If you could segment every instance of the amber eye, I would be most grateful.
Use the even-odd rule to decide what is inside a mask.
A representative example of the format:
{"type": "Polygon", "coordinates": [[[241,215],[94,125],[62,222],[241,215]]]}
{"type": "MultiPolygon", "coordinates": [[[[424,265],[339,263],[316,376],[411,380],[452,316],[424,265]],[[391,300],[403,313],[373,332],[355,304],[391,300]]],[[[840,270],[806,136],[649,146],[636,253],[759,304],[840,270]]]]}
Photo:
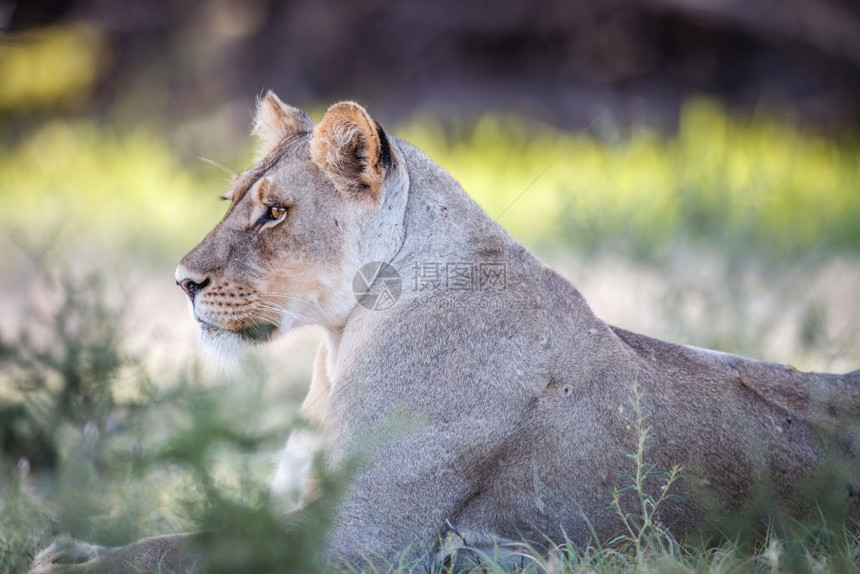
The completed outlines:
{"type": "Polygon", "coordinates": [[[280,219],[286,214],[287,209],[283,207],[274,206],[268,207],[267,215],[267,219],[275,221],[280,219]]]}

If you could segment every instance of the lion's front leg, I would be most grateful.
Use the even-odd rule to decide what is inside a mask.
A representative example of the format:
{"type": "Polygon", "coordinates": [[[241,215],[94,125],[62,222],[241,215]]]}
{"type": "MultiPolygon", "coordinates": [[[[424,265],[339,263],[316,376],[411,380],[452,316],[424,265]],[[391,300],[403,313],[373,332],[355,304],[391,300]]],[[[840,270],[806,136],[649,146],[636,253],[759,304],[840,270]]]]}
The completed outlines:
{"type": "Polygon", "coordinates": [[[336,568],[345,564],[372,569],[382,568],[401,559],[407,560],[430,557],[437,550],[440,538],[448,530],[447,521],[455,521],[462,505],[475,494],[475,471],[487,466],[505,436],[468,423],[464,424],[440,425],[399,437],[368,452],[337,511],[335,527],[329,537],[326,559],[336,568]]]}
{"type": "Polygon", "coordinates": [[[175,534],[145,538],[126,546],[115,548],[102,547],[74,540],[69,537],[60,537],[49,547],[37,555],[31,566],[30,574],[62,573],[77,574],[111,572],[159,572],[163,574],[176,574],[197,571],[198,559],[188,552],[188,545],[193,535],[187,534],[175,534]]]}
{"type": "Polygon", "coordinates": [[[318,495],[316,482],[311,473],[314,459],[322,447],[321,427],[327,412],[331,390],[331,385],[327,372],[327,348],[324,340],[319,348],[315,360],[313,376],[309,390],[300,409],[300,414],[314,427],[304,427],[293,430],[284,449],[280,452],[276,471],[271,484],[271,493],[279,509],[288,512],[298,509],[315,499],[318,495]]]}
{"type": "Polygon", "coordinates": [[[286,446],[279,455],[277,468],[270,487],[272,497],[279,511],[289,512],[300,508],[317,496],[315,482],[312,475],[312,469],[314,458],[321,448],[321,437],[316,430],[308,428],[300,428],[292,431],[286,446]]]}

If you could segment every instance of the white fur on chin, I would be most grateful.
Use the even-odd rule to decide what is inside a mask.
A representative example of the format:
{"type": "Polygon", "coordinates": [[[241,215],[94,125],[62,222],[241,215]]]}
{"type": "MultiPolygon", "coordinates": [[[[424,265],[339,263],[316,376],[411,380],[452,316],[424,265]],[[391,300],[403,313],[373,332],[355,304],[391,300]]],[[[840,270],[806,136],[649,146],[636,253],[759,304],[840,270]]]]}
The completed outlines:
{"type": "Polygon", "coordinates": [[[249,347],[247,342],[242,341],[240,337],[226,331],[219,331],[215,332],[200,328],[199,335],[200,347],[208,369],[217,375],[225,375],[231,378],[239,372],[241,359],[249,347]]]}
{"type": "MultiPolygon", "coordinates": [[[[240,336],[229,331],[208,329],[200,326],[198,336],[201,350],[207,367],[216,375],[224,375],[231,378],[239,373],[242,357],[255,344],[247,341],[240,336]]],[[[290,330],[295,322],[295,317],[285,312],[282,316],[281,324],[271,339],[278,338],[290,330]]]]}

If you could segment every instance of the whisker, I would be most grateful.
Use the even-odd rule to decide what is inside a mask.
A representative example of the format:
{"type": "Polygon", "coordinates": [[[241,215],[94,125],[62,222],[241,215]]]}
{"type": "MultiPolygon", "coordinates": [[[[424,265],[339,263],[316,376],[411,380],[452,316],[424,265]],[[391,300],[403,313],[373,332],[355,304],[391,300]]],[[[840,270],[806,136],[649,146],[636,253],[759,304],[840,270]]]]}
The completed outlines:
{"type": "Polygon", "coordinates": [[[264,304],[256,303],[252,305],[253,310],[263,311],[267,311],[274,312],[280,314],[284,313],[286,310],[282,308],[276,306],[264,304]]]}
{"type": "Polygon", "coordinates": [[[281,311],[285,310],[285,308],[275,303],[266,301],[259,301],[253,301],[248,305],[252,308],[260,309],[263,308],[273,310],[281,311]]]}
{"type": "MultiPolygon", "coordinates": [[[[285,294],[272,293],[266,294],[260,293],[265,297],[279,298],[298,302],[307,305],[324,312],[325,308],[317,302],[307,299],[296,296],[285,294]]],[[[270,304],[276,304],[278,303],[272,302],[267,302],[270,304]]]]}
{"type": "MultiPolygon", "coordinates": [[[[240,328],[251,328],[263,321],[268,322],[275,326],[280,326],[275,320],[265,316],[243,316],[234,320],[239,324],[240,328]]],[[[260,310],[253,305],[249,305],[250,309],[260,310]]],[[[275,308],[271,308],[272,311],[280,312],[280,310],[275,308]]]]}
{"type": "Polygon", "coordinates": [[[267,292],[262,291],[258,292],[261,296],[267,296],[285,298],[293,299],[311,304],[316,304],[316,302],[308,298],[301,297],[301,296],[284,293],[274,292],[267,292]]]}
{"type": "Polygon", "coordinates": [[[280,327],[280,324],[275,320],[265,316],[261,316],[263,317],[256,317],[254,321],[255,322],[261,320],[264,322],[271,324],[271,325],[276,327],[280,327]]]}
{"type": "Polygon", "coordinates": [[[207,164],[217,168],[235,178],[237,174],[232,170],[216,161],[203,157],[199,157],[200,160],[207,164]]]}
{"type": "Polygon", "coordinates": [[[287,314],[306,322],[313,323],[314,319],[309,316],[293,310],[284,307],[280,307],[263,302],[254,302],[253,305],[257,310],[272,311],[282,314],[287,314]]]}

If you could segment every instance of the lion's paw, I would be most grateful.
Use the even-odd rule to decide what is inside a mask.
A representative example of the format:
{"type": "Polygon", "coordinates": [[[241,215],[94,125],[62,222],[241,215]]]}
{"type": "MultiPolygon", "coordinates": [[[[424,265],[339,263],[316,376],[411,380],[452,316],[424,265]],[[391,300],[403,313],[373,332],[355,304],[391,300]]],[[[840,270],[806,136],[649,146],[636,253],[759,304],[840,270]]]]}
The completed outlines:
{"type": "Polygon", "coordinates": [[[49,547],[41,551],[34,559],[31,565],[30,574],[40,574],[61,572],[75,566],[87,563],[104,555],[110,549],[103,547],[75,540],[68,535],[62,535],[53,541],[49,547]]]}

